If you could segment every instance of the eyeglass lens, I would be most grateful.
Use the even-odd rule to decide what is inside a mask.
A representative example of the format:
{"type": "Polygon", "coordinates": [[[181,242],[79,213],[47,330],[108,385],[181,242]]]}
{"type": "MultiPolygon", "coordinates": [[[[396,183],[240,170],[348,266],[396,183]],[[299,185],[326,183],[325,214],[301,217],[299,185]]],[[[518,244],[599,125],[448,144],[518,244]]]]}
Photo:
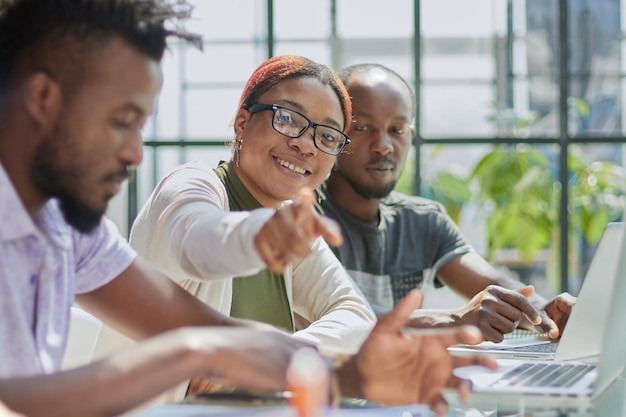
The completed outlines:
{"type": "MultiPolygon", "coordinates": [[[[295,112],[288,109],[280,108],[276,108],[273,119],[273,127],[280,133],[290,137],[297,137],[303,134],[306,129],[310,126],[310,121],[303,116],[295,112]]],[[[333,128],[317,124],[314,128],[314,141],[316,146],[323,151],[334,155],[339,153],[343,147],[346,141],[346,136],[333,128]]]]}

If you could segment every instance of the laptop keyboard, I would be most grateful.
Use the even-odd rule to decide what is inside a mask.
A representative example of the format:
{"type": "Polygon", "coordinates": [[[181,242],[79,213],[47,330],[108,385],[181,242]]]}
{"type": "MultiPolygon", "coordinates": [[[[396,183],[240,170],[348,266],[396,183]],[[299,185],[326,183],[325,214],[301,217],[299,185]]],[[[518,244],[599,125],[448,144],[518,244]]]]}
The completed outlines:
{"type": "Polygon", "coordinates": [[[503,375],[504,376],[491,385],[497,387],[504,386],[548,387],[570,387],[580,380],[584,376],[595,369],[595,365],[579,364],[571,364],[527,363],[516,367],[510,371],[503,375]]]}
{"type": "Polygon", "coordinates": [[[507,348],[508,351],[529,352],[540,353],[555,353],[558,346],[558,342],[552,342],[548,343],[543,343],[531,345],[522,346],[514,347],[507,348]]]}
{"type": "Polygon", "coordinates": [[[511,332],[504,335],[504,339],[507,340],[523,338],[535,336],[542,334],[532,330],[524,329],[520,328],[516,328],[511,332]]]}

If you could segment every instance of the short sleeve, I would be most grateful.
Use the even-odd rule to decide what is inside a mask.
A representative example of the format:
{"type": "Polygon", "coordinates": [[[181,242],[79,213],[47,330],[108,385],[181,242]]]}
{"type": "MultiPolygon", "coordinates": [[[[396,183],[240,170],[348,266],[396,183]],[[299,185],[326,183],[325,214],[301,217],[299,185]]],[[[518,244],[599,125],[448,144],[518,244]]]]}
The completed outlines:
{"type": "Polygon", "coordinates": [[[92,232],[88,234],[76,232],[74,236],[76,268],[76,294],[82,294],[92,291],[106,284],[116,277],[129,267],[136,256],[136,253],[122,236],[113,222],[105,217],[97,228],[92,232]]]}

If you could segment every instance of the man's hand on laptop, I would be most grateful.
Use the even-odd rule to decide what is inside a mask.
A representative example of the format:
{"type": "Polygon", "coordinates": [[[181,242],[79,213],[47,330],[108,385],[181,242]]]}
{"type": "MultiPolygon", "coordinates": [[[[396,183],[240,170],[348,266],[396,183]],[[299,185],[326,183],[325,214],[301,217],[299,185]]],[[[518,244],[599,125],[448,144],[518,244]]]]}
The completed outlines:
{"type": "Polygon", "coordinates": [[[504,335],[513,331],[522,323],[526,326],[530,325],[536,327],[542,324],[544,315],[527,299],[534,294],[534,287],[528,286],[514,290],[495,285],[490,285],[471,299],[468,304],[453,312],[454,321],[460,324],[470,324],[478,327],[486,341],[500,342],[504,339],[504,335]]]}
{"type": "Polygon", "coordinates": [[[536,330],[542,333],[547,333],[551,339],[558,339],[562,334],[571,313],[573,307],[577,298],[566,292],[558,295],[547,303],[540,312],[543,321],[538,325],[534,326],[536,330]]]}

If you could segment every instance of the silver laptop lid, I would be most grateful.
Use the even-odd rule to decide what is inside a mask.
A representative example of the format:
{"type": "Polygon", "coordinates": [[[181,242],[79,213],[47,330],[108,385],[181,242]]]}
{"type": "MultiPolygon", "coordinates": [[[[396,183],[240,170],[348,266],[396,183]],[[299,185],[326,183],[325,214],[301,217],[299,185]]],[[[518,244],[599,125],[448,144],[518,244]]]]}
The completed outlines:
{"type": "MultiPolygon", "coordinates": [[[[626,343],[626,333],[624,323],[626,316],[626,227],[621,227],[623,228],[621,241],[615,249],[619,254],[619,260],[616,275],[616,280],[614,284],[612,293],[610,299],[597,299],[597,305],[604,304],[610,305],[610,313],[605,322],[606,330],[604,335],[602,356],[598,366],[598,377],[594,386],[594,397],[597,397],[605,391],[609,385],[623,379],[626,362],[626,355],[625,351],[626,343]]],[[[598,327],[601,327],[601,323],[597,323],[598,327]]]]}
{"type": "Polygon", "coordinates": [[[450,351],[456,354],[481,352],[500,358],[572,360],[596,360],[601,351],[605,328],[610,306],[608,299],[616,277],[620,254],[619,249],[625,227],[623,222],[614,222],[608,224],[603,232],[586,274],[575,305],[567,324],[558,343],[558,347],[554,353],[533,351],[532,346],[542,343],[548,343],[547,336],[535,336],[505,341],[500,343],[484,342],[475,346],[462,345],[451,347],[450,351]]]}
{"type": "Polygon", "coordinates": [[[579,293],[575,307],[572,312],[561,338],[554,357],[555,360],[577,360],[598,357],[602,349],[605,328],[611,307],[608,294],[610,294],[616,279],[619,260],[621,256],[620,247],[623,238],[625,226],[623,222],[614,222],[607,225],[596,249],[579,293]]]}

